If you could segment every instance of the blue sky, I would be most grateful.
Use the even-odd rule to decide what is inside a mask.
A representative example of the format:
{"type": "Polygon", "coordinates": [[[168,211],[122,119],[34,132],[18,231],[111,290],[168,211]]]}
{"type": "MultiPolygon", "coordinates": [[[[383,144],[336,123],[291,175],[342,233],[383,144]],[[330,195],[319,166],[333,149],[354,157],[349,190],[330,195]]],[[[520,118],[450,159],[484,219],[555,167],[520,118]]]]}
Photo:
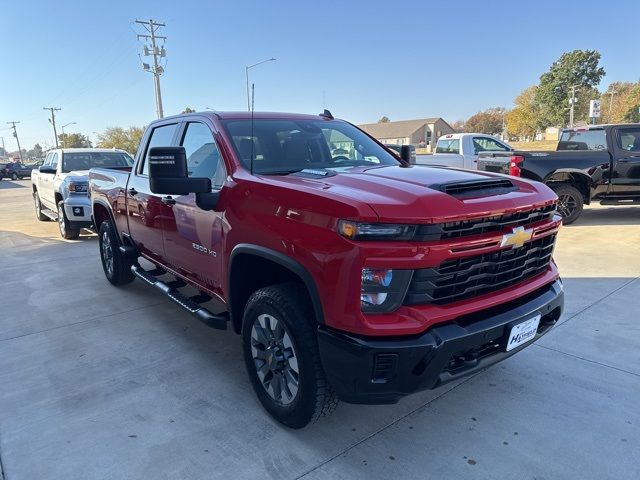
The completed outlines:
{"type": "Polygon", "coordinates": [[[537,82],[539,77],[563,52],[578,48],[600,50],[606,75],[601,88],[613,81],[637,81],[640,77],[640,62],[636,56],[637,32],[634,23],[640,16],[640,1],[483,1],[379,0],[267,1],[222,0],[169,2],[161,1],[62,1],[1,0],[2,40],[0,44],[0,131],[10,151],[16,148],[5,122],[17,120],[22,147],[30,148],[35,142],[53,144],[53,134],[42,106],[57,106],[59,125],[77,121],[67,131],[79,131],[95,139],[95,134],[109,126],[144,125],[155,117],[152,75],[141,70],[138,54],[141,50],[132,20],[152,18],[166,23],[168,62],[162,81],[165,115],[178,113],[187,106],[198,109],[245,110],[246,104],[244,66],[274,56],[277,60],[253,69],[250,74],[256,90],[256,110],[319,113],[324,103],[335,115],[357,123],[374,122],[384,115],[394,120],[440,116],[452,122],[491,106],[509,106],[521,90],[537,82]]]}

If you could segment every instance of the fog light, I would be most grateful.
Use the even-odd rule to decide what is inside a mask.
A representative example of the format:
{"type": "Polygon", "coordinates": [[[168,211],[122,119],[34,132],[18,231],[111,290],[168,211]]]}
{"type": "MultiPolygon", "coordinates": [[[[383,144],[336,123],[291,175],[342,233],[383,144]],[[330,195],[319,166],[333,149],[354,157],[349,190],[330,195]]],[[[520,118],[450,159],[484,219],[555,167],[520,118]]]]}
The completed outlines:
{"type": "Polygon", "coordinates": [[[83,214],[83,208],[81,207],[73,207],[72,209],[74,216],[82,216],[83,214]]]}

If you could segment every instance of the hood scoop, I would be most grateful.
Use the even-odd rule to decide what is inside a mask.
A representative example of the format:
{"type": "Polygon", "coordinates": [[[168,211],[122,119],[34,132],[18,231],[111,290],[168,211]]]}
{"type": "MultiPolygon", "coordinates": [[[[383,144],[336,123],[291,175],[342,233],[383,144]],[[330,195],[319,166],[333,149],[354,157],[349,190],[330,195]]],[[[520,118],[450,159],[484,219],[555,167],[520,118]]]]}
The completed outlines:
{"type": "Polygon", "coordinates": [[[454,182],[430,185],[429,188],[439,191],[457,198],[479,197],[505,194],[519,189],[508,179],[483,179],[481,180],[459,181],[454,182]]]}

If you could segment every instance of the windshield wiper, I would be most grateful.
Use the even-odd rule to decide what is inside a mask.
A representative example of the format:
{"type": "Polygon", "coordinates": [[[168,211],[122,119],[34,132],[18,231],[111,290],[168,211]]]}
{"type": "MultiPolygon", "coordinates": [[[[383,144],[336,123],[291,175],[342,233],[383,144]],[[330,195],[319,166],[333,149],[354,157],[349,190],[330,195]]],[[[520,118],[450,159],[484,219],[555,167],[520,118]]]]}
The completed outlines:
{"type": "Polygon", "coordinates": [[[261,175],[288,175],[290,174],[299,172],[303,170],[304,169],[291,169],[289,170],[271,171],[259,172],[255,172],[256,174],[261,175]]]}

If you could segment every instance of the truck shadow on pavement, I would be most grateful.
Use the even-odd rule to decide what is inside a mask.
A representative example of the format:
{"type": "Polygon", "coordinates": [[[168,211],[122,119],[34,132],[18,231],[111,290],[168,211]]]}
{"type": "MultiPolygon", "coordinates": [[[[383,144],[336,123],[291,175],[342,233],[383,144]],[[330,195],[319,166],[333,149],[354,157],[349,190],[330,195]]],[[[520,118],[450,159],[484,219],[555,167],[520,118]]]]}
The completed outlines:
{"type": "Polygon", "coordinates": [[[14,181],[3,179],[4,180],[0,180],[0,190],[4,190],[20,188],[26,188],[30,185],[24,181],[14,181]]]}

